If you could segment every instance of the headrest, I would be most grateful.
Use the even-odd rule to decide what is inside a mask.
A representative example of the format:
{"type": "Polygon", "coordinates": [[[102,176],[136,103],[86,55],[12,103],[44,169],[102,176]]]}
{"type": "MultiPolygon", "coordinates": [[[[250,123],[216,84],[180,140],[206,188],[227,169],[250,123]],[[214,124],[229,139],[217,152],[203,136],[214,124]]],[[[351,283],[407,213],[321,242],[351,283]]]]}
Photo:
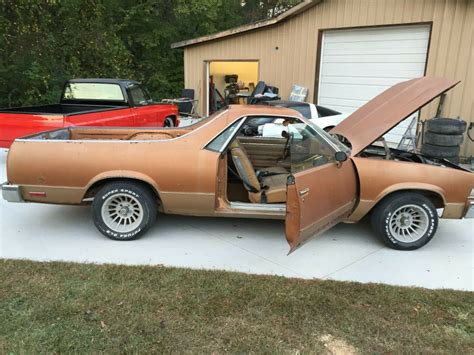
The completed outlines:
{"type": "Polygon", "coordinates": [[[238,140],[239,139],[234,139],[230,145],[230,149],[238,148],[242,148],[238,140]]]}

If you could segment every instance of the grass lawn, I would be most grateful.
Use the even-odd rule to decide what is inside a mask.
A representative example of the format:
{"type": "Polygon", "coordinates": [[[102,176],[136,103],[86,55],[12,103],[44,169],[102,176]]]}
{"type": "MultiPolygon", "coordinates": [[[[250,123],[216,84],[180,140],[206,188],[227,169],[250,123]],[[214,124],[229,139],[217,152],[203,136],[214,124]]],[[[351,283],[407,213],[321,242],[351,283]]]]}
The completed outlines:
{"type": "Polygon", "coordinates": [[[474,353],[473,293],[445,290],[436,291],[423,289],[328,281],[312,281],[214,271],[204,271],[159,267],[106,266],[63,263],[42,263],[23,261],[0,260],[0,353],[77,352],[178,352],[219,353],[226,352],[280,353],[315,352],[429,352],[474,353]]]}

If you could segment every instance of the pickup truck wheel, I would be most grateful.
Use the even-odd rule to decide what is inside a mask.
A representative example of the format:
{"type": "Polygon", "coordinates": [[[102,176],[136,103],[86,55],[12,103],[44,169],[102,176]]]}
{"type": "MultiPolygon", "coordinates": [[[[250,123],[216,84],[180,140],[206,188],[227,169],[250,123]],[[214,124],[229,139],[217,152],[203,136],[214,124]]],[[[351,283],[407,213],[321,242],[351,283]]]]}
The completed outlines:
{"type": "Polygon", "coordinates": [[[382,240],[385,244],[394,249],[401,250],[412,250],[420,248],[429,242],[433,237],[436,231],[438,223],[438,217],[436,209],[432,202],[423,195],[414,193],[401,193],[387,198],[378,205],[372,215],[372,226],[376,233],[382,240]]]}
{"type": "Polygon", "coordinates": [[[164,122],[164,127],[174,127],[174,122],[173,118],[169,117],[167,117],[164,122]]]}
{"type": "Polygon", "coordinates": [[[139,184],[127,182],[115,182],[105,185],[96,195],[92,204],[94,222],[98,230],[107,237],[116,240],[133,240],[138,238],[146,232],[155,221],[157,212],[156,204],[149,191],[139,184]]]}

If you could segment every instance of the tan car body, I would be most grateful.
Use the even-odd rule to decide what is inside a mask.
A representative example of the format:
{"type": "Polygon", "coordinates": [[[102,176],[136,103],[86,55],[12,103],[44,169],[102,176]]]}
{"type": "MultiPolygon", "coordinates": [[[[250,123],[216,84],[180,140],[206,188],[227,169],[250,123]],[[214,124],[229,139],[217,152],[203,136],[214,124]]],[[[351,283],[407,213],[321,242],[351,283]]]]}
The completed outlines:
{"type": "MultiPolygon", "coordinates": [[[[353,144],[353,156],[343,163],[335,162],[293,174],[293,183],[288,184],[286,206],[281,204],[271,205],[231,204],[226,197],[227,171],[227,155],[206,149],[209,142],[231,124],[243,117],[258,116],[294,117],[305,120],[300,114],[290,109],[265,106],[232,106],[195,127],[145,129],[111,128],[69,128],[69,139],[54,139],[54,131],[38,136],[15,141],[9,152],[7,166],[9,184],[19,186],[19,193],[23,201],[60,204],[83,204],[91,201],[97,188],[111,179],[132,179],[144,182],[156,192],[162,212],[171,214],[286,219],[286,235],[292,250],[312,235],[323,232],[340,221],[357,222],[370,212],[384,197],[401,190],[416,190],[424,193],[440,208],[444,208],[443,218],[463,218],[471,202],[469,195],[474,186],[474,174],[445,166],[435,166],[417,163],[359,157],[364,138],[353,144]]],[[[434,86],[424,98],[415,102],[416,107],[405,109],[403,116],[386,123],[382,131],[365,138],[365,147],[401,120],[417,110],[436,95],[454,86],[454,82],[428,82],[434,86]]],[[[349,124],[344,121],[340,132],[350,135],[349,124]]],[[[370,115],[371,111],[363,108],[370,115]]]]}

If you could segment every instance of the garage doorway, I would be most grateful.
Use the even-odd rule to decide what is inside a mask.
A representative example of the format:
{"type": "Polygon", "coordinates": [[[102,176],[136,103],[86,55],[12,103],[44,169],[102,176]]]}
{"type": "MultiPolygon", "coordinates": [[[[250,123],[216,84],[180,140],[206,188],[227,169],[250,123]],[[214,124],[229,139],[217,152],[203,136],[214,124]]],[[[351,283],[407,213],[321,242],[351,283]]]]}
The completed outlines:
{"type": "MultiPolygon", "coordinates": [[[[425,75],[427,55],[429,44],[431,24],[401,25],[338,30],[327,30],[322,33],[317,100],[318,104],[346,113],[352,113],[371,99],[390,87],[397,83],[425,75]]],[[[384,136],[387,142],[393,146],[398,144],[413,118],[419,117],[417,112],[394,128],[384,136]]],[[[417,129],[415,124],[412,129],[417,129]]]]}
{"type": "Polygon", "coordinates": [[[259,62],[256,60],[232,60],[230,61],[211,61],[207,62],[206,78],[207,76],[206,114],[209,115],[223,107],[230,104],[247,104],[247,96],[250,96],[259,79],[259,62]]]}

